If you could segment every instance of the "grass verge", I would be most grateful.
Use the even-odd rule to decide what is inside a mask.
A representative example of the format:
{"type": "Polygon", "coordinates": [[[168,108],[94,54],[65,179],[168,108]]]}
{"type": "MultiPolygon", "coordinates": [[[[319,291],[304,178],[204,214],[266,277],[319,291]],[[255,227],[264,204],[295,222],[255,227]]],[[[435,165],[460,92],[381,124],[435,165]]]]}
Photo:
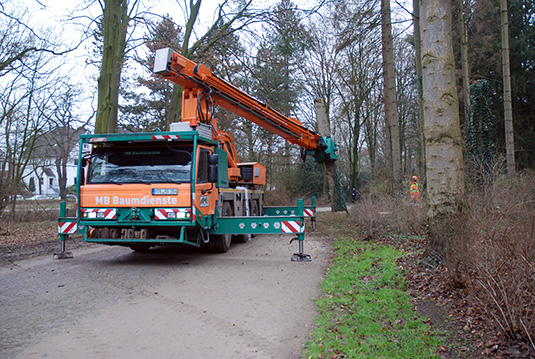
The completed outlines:
{"type": "Polygon", "coordinates": [[[317,300],[318,314],[316,321],[316,330],[312,333],[311,338],[305,345],[303,358],[440,358],[434,353],[441,344],[441,337],[431,331],[429,322],[418,315],[414,309],[407,292],[403,275],[396,263],[396,259],[403,255],[401,251],[384,244],[343,239],[339,239],[335,244],[335,256],[322,285],[322,296],[317,300]]]}

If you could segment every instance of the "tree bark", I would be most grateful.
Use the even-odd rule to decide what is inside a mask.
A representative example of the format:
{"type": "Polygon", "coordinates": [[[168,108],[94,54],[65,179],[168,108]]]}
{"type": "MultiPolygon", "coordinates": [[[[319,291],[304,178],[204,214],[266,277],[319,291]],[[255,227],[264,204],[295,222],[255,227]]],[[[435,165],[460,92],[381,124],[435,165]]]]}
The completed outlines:
{"type": "Polygon", "coordinates": [[[128,4],[127,0],[105,0],[103,12],[103,55],[98,82],[98,101],[95,126],[95,133],[113,133],[117,132],[117,118],[120,82],[122,69],[124,61],[126,45],[126,36],[129,19],[128,12],[128,4]]]}
{"type": "Polygon", "coordinates": [[[500,0],[502,33],[502,59],[503,81],[504,107],[505,136],[506,148],[506,154],[508,174],[511,178],[515,173],[515,155],[513,119],[512,110],[511,82],[509,52],[509,41],[508,18],[507,0],[500,0]]]}
{"type": "Polygon", "coordinates": [[[422,75],[421,52],[420,20],[420,13],[419,0],[413,0],[413,16],[414,36],[415,56],[418,92],[418,104],[419,108],[418,127],[419,132],[418,134],[420,145],[418,152],[418,165],[420,173],[425,173],[425,141],[423,133],[423,121],[424,115],[423,106],[422,75]]]}
{"type": "MultiPolygon", "coordinates": [[[[337,183],[337,175],[338,177],[334,159],[325,161],[326,176],[331,197],[331,209],[333,212],[346,210],[345,205],[341,203],[341,195],[338,190],[337,183]]],[[[329,118],[322,98],[317,98],[314,103],[316,116],[319,131],[322,136],[327,137],[331,137],[329,118]]]]}
{"type": "Polygon", "coordinates": [[[468,51],[468,35],[467,30],[464,19],[464,0],[458,0],[459,12],[459,26],[461,41],[460,47],[461,53],[461,59],[462,79],[463,89],[462,87],[464,110],[464,120],[466,124],[469,121],[470,105],[470,78],[469,74],[468,51]]]}
{"type": "MultiPolygon", "coordinates": [[[[423,93],[424,113],[424,134],[426,142],[427,203],[426,214],[428,223],[432,232],[438,229],[441,222],[446,218],[462,211],[465,197],[465,189],[461,133],[460,126],[458,100],[455,75],[455,63],[452,44],[452,13],[451,0],[420,0],[421,21],[423,93]]],[[[437,237],[428,242],[428,249],[441,254],[445,253],[448,244],[437,237]]]]}
{"type": "Polygon", "coordinates": [[[401,177],[401,157],[399,135],[397,99],[395,76],[395,69],[393,55],[393,43],[391,19],[390,8],[390,0],[381,0],[382,47],[383,63],[384,91],[385,116],[386,136],[387,166],[387,175],[390,181],[390,187],[393,191],[401,177]]]}

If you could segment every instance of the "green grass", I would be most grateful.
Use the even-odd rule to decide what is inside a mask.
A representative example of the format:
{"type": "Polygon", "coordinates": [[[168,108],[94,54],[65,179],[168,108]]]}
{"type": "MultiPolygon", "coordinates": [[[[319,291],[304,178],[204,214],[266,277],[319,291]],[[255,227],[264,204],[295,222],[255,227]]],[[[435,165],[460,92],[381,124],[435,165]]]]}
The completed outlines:
{"type": "Polygon", "coordinates": [[[413,308],[408,294],[405,290],[404,278],[395,262],[403,253],[390,246],[369,242],[341,239],[335,243],[335,257],[326,277],[322,284],[323,295],[317,301],[319,314],[316,319],[316,329],[304,347],[303,358],[440,358],[433,353],[441,343],[439,336],[431,332],[425,318],[419,317],[413,308]]]}

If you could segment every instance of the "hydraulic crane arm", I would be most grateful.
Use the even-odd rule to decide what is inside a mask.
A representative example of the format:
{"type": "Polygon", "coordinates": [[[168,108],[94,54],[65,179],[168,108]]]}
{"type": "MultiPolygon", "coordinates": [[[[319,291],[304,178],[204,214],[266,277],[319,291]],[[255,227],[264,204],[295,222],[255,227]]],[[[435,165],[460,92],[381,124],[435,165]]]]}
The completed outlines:
{"type": "Polygon", "coordinates": [[[154,67],[154,73],[162,75],[166,79],[178,84],[184,88],[182,114],[182,121],[190,121],[190,126],[195,127],[198,121],[211,125],[214,132],[214,137],[218,137],[222,132],[217,129],[217,123],[212,117],[212,106],[216,104],[258,125],[267,130],[280,136],[289,142],[297,145],[305,149],[319,161],[337,158],[335,145],[330,138],[325,138],[316,132],[309,129],[296,119],[285,116],[231,84],[213,74],[209,68],[202,64],[197,64],[168,48],[164,48],[156,51],[154,67]]]}

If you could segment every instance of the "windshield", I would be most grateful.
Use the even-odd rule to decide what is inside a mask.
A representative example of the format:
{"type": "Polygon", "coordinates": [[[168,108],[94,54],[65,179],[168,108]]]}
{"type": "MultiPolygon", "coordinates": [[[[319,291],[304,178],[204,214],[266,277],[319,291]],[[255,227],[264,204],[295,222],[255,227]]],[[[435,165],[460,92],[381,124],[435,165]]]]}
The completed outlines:
{"type": "Polygon", "coordinates": [[[114,183],[118,184],[135,183],[178,183],[191,182],[191,147],[151,143],[147,145],[125,146],[107,146],[94,149],[91,155],[89,166],[87,182],[91,184],[114,183]]]}

